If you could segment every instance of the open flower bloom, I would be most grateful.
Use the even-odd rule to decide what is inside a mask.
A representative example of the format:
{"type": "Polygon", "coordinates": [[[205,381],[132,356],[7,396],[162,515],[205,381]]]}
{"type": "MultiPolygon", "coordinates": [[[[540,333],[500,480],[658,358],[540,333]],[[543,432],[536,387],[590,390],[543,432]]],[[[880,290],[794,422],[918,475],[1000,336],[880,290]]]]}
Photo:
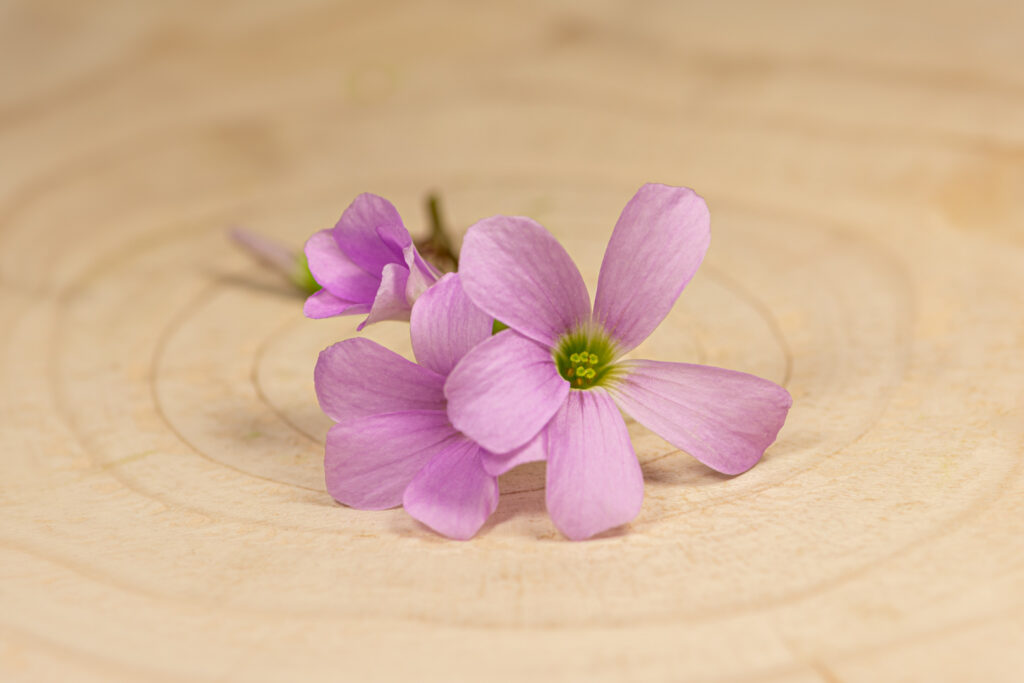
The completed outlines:
{"type": "Polygon", "coordinates": [[[616,225],[603,260],[593,311],[583,278],[566,252],[542,226],[528,218],[497,216],[480,221],[468,230],[462,250],[460,271],[465,292],[477,306],[510,327],[473,348],[450,374],[444,389],[453,426],[493,453],[507,453],[482,460],[490,473],[498,474],[543,452],[547,460],[546,505],[555,524],[568,538],[581,539],[630,521],[640,511],[644,480],[618,407],[674,445],[722,473],[737,474],[753,466],[777,436],[792,402],[787,390],[769,381],[741,372],[691,364],[622,359],[623,355],[641,343],[662,321],[702,261],[710,242],[709,215],[705,202],[690,189],[651,184],[642,187],[624,209],[616,225]],[[532,440],[544,442],[537,448],[515,450],[532,440]]]}
{"type": "Polygon", "coordinates": [[[408,320],[412,305],[421,294],[438,279],[439,273],[420,256],[395,207],[381,196],[362,194],[347,208],[333,229],[321,231],[311,236],[304,247],[310,273],[323,289],[307,298],[304,308],[305,315],[311,318],[369,314],[359,327],[384,320],[408,320]]]}
{"type": "Polygon", "coordinates": [[[410,515],[444,535],[462,540],[472,537],[496,508],[499,494],[496,476],[484,469],[483,458],[492,457],[451,425],[446,414],[443,387],[447,375],[468,350],[491,335],[493,321],[466,298],[456,274],[448,274],[422,295],[411,311],[411,340],[418,365],[367,339],[353,338],[335,344],[321,352],[315,371],[315,385],[321,407],[336,423],[328,433],[325,454],[325,473],[328,492],[339,502],[360,509],[378,510],[404,505],[410,515]]]}

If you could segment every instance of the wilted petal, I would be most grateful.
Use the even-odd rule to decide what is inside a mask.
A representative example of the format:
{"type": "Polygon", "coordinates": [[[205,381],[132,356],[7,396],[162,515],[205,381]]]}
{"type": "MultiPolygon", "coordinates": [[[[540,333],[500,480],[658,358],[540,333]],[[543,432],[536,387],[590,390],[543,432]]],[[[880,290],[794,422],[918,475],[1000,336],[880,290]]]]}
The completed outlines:
{"type": "Polygon", "coordinates": [[[230,229],[228,233],[232,240],[246,249],[264,262],[276,268],[287,275],[291,275],[297,264],[296,255],[292,250],[273,239],[268,238],[245,228],[235,227],[230,229]]]}
{"type": "Polygon", "coordinates": [[[484,469],[491,475],[498,476],[507,472],[517,466],[525,463],[546,460],[546,430],[542,429],[536,436],[524,445],[508,453],[498,454],[487,451],[482,451],[482,461],[484,469]]]}
{"type": "Polygon", "coordinates": [[[549,513],[556,527],[570,539],[580,540],[626,523],[633,519],[641,509],[644,488],[642,473],[623,419],[610,396],[601,387],[587,390],[570,392],[568,399],[546,428],[547,444],[547,483],[546,500],[549,513]]]}
{"type": "Polygon", "coordinates": [[[715,470],[728,474],[739,474],[756,464],[767,447],[774,442],[793,401],[785,389],[770,381],[749,374],[708,366],[639,360],[622,362],[619,367],[625,374],[608,388],[624,411],[666,440],[715,470]]]}
{"type": "Polygon", "coordinates": [[[474,347],[455,367],[445,383],[445,395],[448,401],[448,414],[455,427],[492,452],[505,453],[522,446],[536,435],[564,401],[570,386],[559,374],[549,350],[512,330],[506,330],[474,347]]]}
{"type": "Polygon", "coordinates": [[[493,323],[491,317],[475,306],[462,289],[458,273],[452,273],[445,276],[419,299],[413,307],[411,317],[411,340],[414,353],[420,364],[442,375],[447,375],[467,352],[479,343],[490,337],[493,323]]]}
{"type": "Polygon", "coordinates": [[[590,299],[581,275],[568,254],[549,232],[530,218],[496,216],[478,222],[466,233],[460,257],[460,271],[466,292],[476,305],[496,319],[536,341],[552,347],[560,335],[590,319],[590,299]]]}
{"type": "Polygon", "coordinates": [[[328,433],[325,451],[325,472],[327,491],[338,501],[355,508],[371,510],[391,508],[401,504],[404,491],[417,473],[433,458],[462,437],[456,434],[442,411],[414,411],[372,415],[336,424],[328,433]]]}
{"type": "Polygon", "coordinates": [[[370,324],[387,320],[409,320],[411,306],[406,297],[406,288],[409,272],[403,264],[391,263],[384,266],[382,271],[380,285],[373,302],[369,315],[356,329],[360,331],[370,324]]]}
{"type": "Polygon", "coordinates": [[[370,274],[379,275],[386,264],[398,261],[393,244],[385,241],[381,236],[381,231],[389,231],[389,234],[408,234],[395,207],[384,198],[369,193],[359,195],[345,211],[332,231],[333,235],[341,249],[352,261],[370,274]]]}
{"type": "Polygon", "coordinates": [[[446,448],[435,456],[415,476],[404,492],[403,505],[410,515],[443,535],[460,540],[467,540],[475,534],[497,507],[499,496],[497,479],[486,472],[481,463],[481,448],[463,436],[447,443],[446,448]]]}
{"type": "Polygon", "coordinates": [[[365,303],[358,303],[344,300],[337,297],[325,289],[323,289],[309,296],[305,301],[303,309],[304,315],[310,318],[318,319],[342,315],[351,315],[367,313],[370,309],[370,305],[365,303]]]}
{"type": "Polygon", "coordinates": [[[363,303],[372,303],[379,285],[379,277],[370,274],[358,266],[342,252],[332,232],[324,230],[316,233],[306,241],[305,252],[310,272],[317,283],[340,299],[363,303]]]}
{"type": "Polygon", "coordinates": [[[595,303],[595,317],[618,344],[618,350],[623,353],[637,346],[656,328],[669,312],[685,286],[693,276],[703,259],[710,243],[710,217],[704,200],[690,189],[648,183],[642,187],[625,207],[615,227],[602,263],[595,303]]]}
{"type": "Polygon", "coordinates": [[[315,387],[320,404],[325,413],[335,421],[340,422],[374,414],[416,410],[444,410],[443,377],[410,361],[370,340],[359,338],[352,338],[332,345],[320,353],[314,372],[315,387]]]}

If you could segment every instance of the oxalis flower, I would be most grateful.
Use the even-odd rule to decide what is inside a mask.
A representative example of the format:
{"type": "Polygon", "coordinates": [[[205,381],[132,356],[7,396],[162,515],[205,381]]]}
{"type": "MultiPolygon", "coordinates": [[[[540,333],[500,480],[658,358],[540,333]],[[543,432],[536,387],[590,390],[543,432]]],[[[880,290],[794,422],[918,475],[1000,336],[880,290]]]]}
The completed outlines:
{"type": "Polygon", "coordinates": [[[439,273],[420,256],[395,207],[384,198],[371,194],[362,194],[346,209],[333,229],[320,231],[309,238],[305,246],[305,253],[311,275],[323,289],[313,294],[305,301],[304,314],[311,318],[368,314],[358,328],[384,320],[409,320],[411,306],[421,294],[438,279],[439,273]]]}
{"type": "MultiPolygon", "coordinates": [[[[460,540],[472,537],[496,508],[499,496],[494,463],[483,464],[496,457],[456,430],[446,416],[443,389],[446,376],[468,350],[491,335],[493,319],[474,306],[464,294],[457,274],[446,275],[418,299],[411,313],[411,341],[418,365],[367,339],[353,338],[335,344],[321,352],[314,374],[318,399],[324,412],[337,422],[328,433],[325,452],[325,470],[327,490],[337,501],[358,509],[379,510],[403,505],[413,517],[441,533],[460,540]]],[[[537,439],[525,446],[517,456],[524,460],[542,458],[537,439]]]]}
{"type": "Polygon", "coordinates": [[[777,436],[792,402],[787,390],[769,381],[741,372],[693,364],[622,359],[623,355],[641,343],[662,321],[702,261],[710,242],[709,215],[705,202],[690,189],[650,184],[643,186],[622,211],[602,262],[594,308],[583,280],[568,254],[542,226],[529,218],[498,216],[482,220],[469,229],[462,248],[460,271],[465,292],[478,307],[510,328],[475,346],[450,373],[444,387],[449,418],[454,427],[492,453],[506,453],[483,462],[489,474],[497,475],[542,451],[547,459],[546,503],[554,524],[570,539],[583,539],[631,520],[641,510],[644,480],[619,408],[675,446],[722,473],[737,474],[753,466],[777,436]],[[540,447],[516,451],[531,441],[540,447]]]}

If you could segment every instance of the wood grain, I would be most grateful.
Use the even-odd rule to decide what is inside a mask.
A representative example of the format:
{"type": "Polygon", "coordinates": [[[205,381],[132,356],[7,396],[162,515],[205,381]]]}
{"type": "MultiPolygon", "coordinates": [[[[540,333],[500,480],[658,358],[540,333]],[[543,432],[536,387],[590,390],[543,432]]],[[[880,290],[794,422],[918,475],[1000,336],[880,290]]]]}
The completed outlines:
{"type": "MultiPolygon", "coordinates": [[[[1024,148],[1024,4],[1008,2],[726,3],[225,3],[23,0],[0,7],[0,613],[0,678],[6,681],[535,680],[624,681],[1024,681],[1024,148]],[[543,465],[523,466],[502,478],[502,505],[478,538],[466,544],[441,540],[399,511],[361,512],[333,504],[322,483],[322,445],[327,423],[313,396],[311,369],[318,349],[355,332],[353,320],[306,321],[298,298],[226,243],[225,227],[242,224],[295,245],[332,222],[357,192],[373,191],[393,199],[411,227],[422,229],[425,191],[438,188],[459,228],[494,213],[531,214],[563,239],[593,287],[606,240],[623,203],[646,180],[695,186],[712,206],[713,243],[708,259],[663,326],[636,354],[642,357],[701,362],[753,372],[785,384],[796,398],[790,420],[761,465],[738,478],[717,476],[634,423],[629,425],[647,480],[643,512],[630,527],[584,544],[563,541],[543,510],[543,465]]],[[[407,328],[382,323],[366,335],[408,352],[407,328]]]]}

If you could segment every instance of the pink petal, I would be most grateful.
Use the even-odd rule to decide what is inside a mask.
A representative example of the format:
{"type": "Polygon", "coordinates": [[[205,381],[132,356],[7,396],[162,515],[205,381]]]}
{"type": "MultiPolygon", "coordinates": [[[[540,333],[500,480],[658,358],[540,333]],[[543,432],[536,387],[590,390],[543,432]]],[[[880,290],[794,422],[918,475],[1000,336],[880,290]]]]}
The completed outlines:
{"type": "Polygon", "coordinates": [[[570,384],[559,375],[549,350],[512,330],[506,330],[477,345],[458,363],[448,377],[444,389],[448,404],[448,414],[454,426],[488,450],[499,453],[509,452],[523,445],[535,436],[565,400],[570,384]]]}
{"type": "Polygon", "coordinates": [[[382,242],[388,246],[392,257],[400,259],[403,255],[405,248],[412,245],[413,241],[409,233],[400,222],[380,225],[376,230],[378,236],[382,242]]]}
{"type": "Polygon", "coordinates": [[[661,323],[701,263],[710,243],[710,217],[704,200],[690,189],[648,183],[642,187],[625,207],[615,227],[604,257],[600,273],[595,305],[595,317],[618,344],[618,350],[623,353],[637,346],[661,323]]]}
{"type": "Polygon", "coordinates": [[[414,304],[427,289],[435,284],[440,276],[439,272],[422,258],[414,246],[411,244],[404,248],[404,257],[406,265],[410,272],[406,288],[406,298],[410,305],[414,304]]]}
{"type": "Polygon", "coordinates": [[[486,472],[481,463],[479,446],[463,437],[448,442],[447,448],[435,456],[415,476],[404,492],[403,505],[410,515],[443,535],[460,540],[467,540],[473,537],[497,507],[499,496],[497,479],[486,472]]]}
{"type": "Polygon", "coordinates": [[[314,372],[315,387],[321,407],[328,416],[339,422],[376,414],[415,410],[444,410],[443,377],[404,358],[372,341],[362,338],[353,338],[332,345],[320,353],[314,372]]]}
{"type": "Polygon", "coordinates": [[[627,373],[608,389],[625,412],[663,438],[715,470],[728,474],[739,474],[756,464],[767,447],[774,442],[793,401],[786,390],[772,382],[749,374],[708,366],[639,360],[622,362],[618,366],[627,373]]]}
{"type": "Polygon", "coordinates": [[[321,231],[316,233],[306,241],[305,252],[310,272],[317,283],[340,299],[363,303],[372,302],[379,285],[379,278],[368,273],[354,263],[340,249],[331,231],[321,231]]]}
{"type": "Polygon", "coordinates": [[[549,232],[533,220],[521,217],[496,216],[480,221],[470,228],[465,237],[460,258],[460,271],[466,292],[476,305],[495,318],[530,338],[552,347],[558,337],[590,319],[590,299],[582,277],[568,254],[549,232]]]}
{"type": "Polygon", "coordinates": [[[545,460],[546,450],[545,430],[543,428],[536,436],[524,445],[508,453],[497,454],[484,450],[481,454],[482,463],[485,470],[493,476],[500,476],[517,466],[525,463],[545,460]]]}
{"type": "Polygon", "coordinates": [[[309,296],[305,301],[303,309],[304,315],[310,318],[318,319],[348,314],[349,315],[368,313],[371,307],[364,303],[358,303],[344,300],[337,297],[325,289],[323,289],[309,296]]]}
{"type": "Polygon", "coordinates": [[[408,269],[402,264],[391,263],[384,266],[382,271],[380,285],[373,302],[369,315],[356,329],[360,331],[370,324],[387,320],[408,320],[410,316],[411,306],[406,297],[406,288],[409,275],[408,269]]]}
{"type": "Polygon", "coordinates": [[[439,271],[423,259],[418,252],[410,235],[404,227],[392,227],[378,228],[378,233],[382,240],[392,248],[395,263],[404,262],[410,274],[406,290],[406,297],[411,306],[427,288],[435,283],[440,276],[439,271]]]}
{"type": "Polygon", "coordinates": [[[413,411],[372,415],[336,424],[328,433],[325,451],[325,472],[327,491],[338,501],[355,508],[373,510],[390,508],[401,504],[404,490],[420,470],[433,458],[462,438],[454,432],[443,411],[413,411]]]}
{"type": "Polygon", "coordinates": [[[393,243],[386,242],[381,236],[381,230],[391,235],[404,233],[407,238],[408,234],[395,207],[384,198],[371,194],[360,194],[345,211],[331,232],[342,251],[356,264],[370,274],[379,275],[385,265],[397,261],[393,243]]]}
{"type": "Polygon", "coordinates": [[[580,540],[631,521],[638,513],[642,504],[644,488],[642,473],[623,419],[610,396],[601,387],[571,392],[566,402],[546,428],[548,454],[546,500],[550,516],[558,529],[571,540],[580,540]]]}
{"type": "Polygon", "coordinates": [[[411,317],[411,340],[414,353],[420,364],[442,375],[448,375],[457,363],[470,349],[491,336],[493,322],[491,317],[475,306],[464,293],[458,274],[453,273],[444,276],[438,283],[423,294],[413,307],[411,317]]]}

